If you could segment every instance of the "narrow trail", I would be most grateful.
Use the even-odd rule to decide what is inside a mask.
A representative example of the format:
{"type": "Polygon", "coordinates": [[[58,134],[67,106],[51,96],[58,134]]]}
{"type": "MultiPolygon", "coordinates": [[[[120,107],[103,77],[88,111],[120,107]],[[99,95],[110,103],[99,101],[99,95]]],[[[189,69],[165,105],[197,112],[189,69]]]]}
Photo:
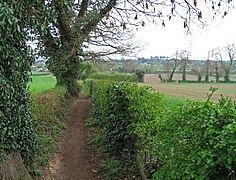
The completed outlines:
{"type": "Polygon", "coordinates": [[[46,174],[43,178],[45,180],[97,180],[102,179],[98,171],[98,166],[99,160],[93,147],[88,143],[89,139],[89,133],[87,128],[85,125],[85,121],[89,116],[91,106],[91,102],[89,98],[82,94],[79,98],[72,100],[70,107],[69,114],[67,122],[67,126],[63,133],[62,132],[61,138],[59,141],[59,151],[51,161],[50,160],[49,167],[46,174]]]}

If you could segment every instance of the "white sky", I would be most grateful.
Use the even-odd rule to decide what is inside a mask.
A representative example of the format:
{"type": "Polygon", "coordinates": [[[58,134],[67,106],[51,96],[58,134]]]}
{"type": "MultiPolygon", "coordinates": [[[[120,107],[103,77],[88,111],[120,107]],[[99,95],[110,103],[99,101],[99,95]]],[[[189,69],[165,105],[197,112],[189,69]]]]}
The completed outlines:
{"type": "Polygon", "coordinates": [[[147,25],[137,31],[137,37],[145,44],[144,50],[137,55],[140,57],[161,56],[160,55],[166,56],[170,56],[177,50],[187,49],[187,50],[191,51],[191,59],[201,59],[203,60],[207,58],[208,52],[210,50],[217,47],[222,47],[230,43],[236,43],[236,25],[235,21],[236,13],[236,9],[231,9],[229,14],[225,18],[217,17],[216,21],[211,23],[205,28],[199,27],[194,24],[191,28],[192,35],[186,35],[186,31],[183,27],[183,20],[178,23],[178,20],[170,21],[166,21],[166,27],[159,25],[147,25]]]}

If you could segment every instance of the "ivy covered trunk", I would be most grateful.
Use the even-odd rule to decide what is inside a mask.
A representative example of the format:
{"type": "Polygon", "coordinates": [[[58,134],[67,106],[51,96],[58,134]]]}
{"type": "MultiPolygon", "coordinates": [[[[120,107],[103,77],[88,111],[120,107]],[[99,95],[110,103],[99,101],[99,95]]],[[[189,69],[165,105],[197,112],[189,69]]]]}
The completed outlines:
{"type": "Polygon", "coordinates": [[[183,68],[182,77],[182,81],[185,82],[186,82],[186,65],[184,65],[183,68]]]}
{"type": "Polygon", "coordinates": [[[73,48],[72,50],[67,50],[67,52],[71,52],[71,51],[74,53],[70,54],[65,53],[56,56],[52,56],[47,62],[48,69],[51,71],[56,78],[57,80],[57,85],[61,85],[66,87],[66,96],[70,97],[75,96],[75,97],[79,96],[79,93],[78,82],[77,82],[79,74],[80,62],[81,61],[78,56],[77,58],[76,52],[74,52],[73,51],[73,48]]]}
{"type": "Polygon", "coordinates": [[[79,69],[78,69],[74,67],[73,68],[73,63],[69,65],[72,65],[72,67],[68,67],[68,69],[65,73],[65,77],[63,78],[63,82],[65,82],[66,88],[67,92],[66,90],[66,95],[69,97],[75,97],[79,96],[79,86],[77,81],[78,79],[78,75],[79,69]]]}
{"type": "Polygon", "coordinates": [[[209,69],[208,67],[205,77],[205,82],[208,82],[209,80],[209,69]]]}
{"type": "Polygon", "coordinates": [[[29,97],[26,89],[29,79],[29,73],[30,67],[33,62],[29,55],[29,50],[26,44],[26,35],[23,29],[24,29],[22,21],[23,17],[21,13],[22,4],[17,1],[7,1],[7,3],[0,3],[0,8],[1,24],[0,33],[1,37],[0,42],[1,46],[0,51],[0,124],[0,179],[21,179],[19,177],[29,177],[24,179],[30,179],[26,170],[24,170],[24,164],[30,165],[32,161],[35,138],[35,132],[29,108],[29,97]],[[14,167],[18,168],[18,170],[14,171],[14,167]]]}
{"type": "Polygon", "coordinates": [[[169,82],[173,82],[172,81],[176,68],[173,68],[169,77],[169,82]]]}
{"type": "Polygon", "coordinates": [[[216,76],[215,74],[216,81],[218,84],[220,77],[220,76],[217,63],[215,65],[215,70],[216,76]]]}
{"type": "Polygon", "coordinates": [[[229,71],[226,71],[226,73],[224,77],[224,81],[225,83],[230,82],[229,71]]]}
{"type": "Polygon", "coordinates": [[[0,179],[3,180],[32,180],[32,178],[29,174],[26,168],[25,167],[22,159],[20,153],[12,153],[7,156],[7,160],[2,161],[1,159],[0,164],[0,179]]]}
{"type": "MultiPolygon", "coordinates": [[[[49,69],[56,77],[59,85],[65,84],[67,89],[67,95],[72,96],[78,96],[78,89],[77,82],[80,60],[81,57],[85,57],[83,51],[91,40],[91,34],[108,14],[116,4],[119,2],[115,0],[101,1],[96,1],[96,3],[91,3],[87,0],[79,1],[62,1],[57,0],[53,1],[33,1],[29,4],[33,7],[27,11],[35,20],[39,25],[33,27],[36,33],[40,35],[37,36],[39,44],[40,52],[49,59],[47,63],[49,69]]],[[[95,39],[100,36],[105,36],[99,33],[99,36],[95,35],[95,39]]],[[[105,35],[107,30],[103,30],[105,35]]],[[[106,41],[107,37],[102,41],[106,41]]]]}
{"type": "Polygon", "coordinates": [[[205,82],[208,82],[209,80],[209,69],[210,65],[209,58],[206,62],[206,71],[205,78],[205,82]]]}

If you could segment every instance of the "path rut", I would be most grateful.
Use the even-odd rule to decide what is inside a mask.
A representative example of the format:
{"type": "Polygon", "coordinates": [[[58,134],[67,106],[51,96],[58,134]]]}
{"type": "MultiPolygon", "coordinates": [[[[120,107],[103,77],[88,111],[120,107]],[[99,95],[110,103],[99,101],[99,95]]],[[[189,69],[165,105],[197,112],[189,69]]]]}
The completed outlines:
{"type": "Polygon", "coordinates": [[[78,99],[73,99],[70,105],[70,109],[66,128],[63,132],[59,141],[59,150],[55,157],[50,161],[47,175],[42,178],[48,180],[98,180],[102,178],[99,172],[98,163],[99,165],[99,159],[95,151],[93,146],[89,144],[89,131],[85,124],[85,120],[89,117],[91,106],[91,102],[89,98],[85,95],[81,95],[78,99]]]}

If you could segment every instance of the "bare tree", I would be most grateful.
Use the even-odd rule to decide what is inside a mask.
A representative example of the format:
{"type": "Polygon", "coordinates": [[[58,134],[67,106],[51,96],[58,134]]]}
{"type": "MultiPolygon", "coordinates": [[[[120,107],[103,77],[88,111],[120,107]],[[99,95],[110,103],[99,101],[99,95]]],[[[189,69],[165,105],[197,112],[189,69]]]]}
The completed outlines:
{"type": "Polygon", "coordinates": [[[113,59],[114,54],[115,55],[119,55],[126,56],[126,57],[135,55],[136,53],[142,49],[142,45],[136,38],[135,33],[133,30],[129,29],[123,30],[120,26],[118,27],[110,27],[113,26],[109,23],[105,23],[105,24],[100,25],[91,33],[88,41],[84,43],[88,48],[84,49],[83,57],[87,60],[109,60],[113,59]]]}
{"type": "Polygon", "coordinates": [[[171,71],[168,81],[171,82],[173,78],[173,76],[176,70],[181,63],[180,57],[179,57],[180,55],[178,50],[176,50],[171,59],[168,60],[169,65],[172,70],[171,71]]]}
{"type": "Polygon", "coordinates": [[[225,47],[224,48],[224,49],[229,58],[228,61],[223,61],[223,60],[222,58],[220,62],[221,64],[221,65],[224,70],[225,74],[224,78],[225,82],[229,82],[230,80],[229,75],[230,77],[230,73],[232,68],[233,60],[235,60],[236,56],[236,48],[235,44],[229,44],[225,47]]]}
{"type": "Polygon", "coordinates": [[[134,73],[138,67],[138,63],[137,65],[136,61],[132,60],[128,59],[130,60],[125,60],[123,63],[123,67],[121,68],[125,71],[123,72],[130,73],[134,73]]]}
{"type": "Polygon", "coordinates": [[[210,69],[210,63],[211,65],[210,61],[210,57],[211,53],[212,52],[208,51],[208,55],[207,60],[206,60],[204,69],[205,71],[205,82],[209,82],[209,77],[210,73],[209,75],[210,69]]]}
{"type": "MultiPolygon", "coordinates": [[[[229,82],[230,80],[230,78],[229,78],[233,62],[233,61],[236,57],[236,48],[235,44],[228,44],[228,45],[222,48],[219,48],[219,47],[212,50],[212,55],[215,59],[217,63],[218,61],[221,65],[223,69],[225,74],[224,76],[224,80],[225,82],[229,82]],[[225,53],[228,58],[227,60],[223,58],[223,53],[225,53]]],[[[216,66],[217,74],[218,72],[218,67],[216,66]]]]}
{"type": "Polygon", "coordinates": [[[189,52],[191,51],[184,50],[183,49],[180,53],[181,66],[182,72],[182,82],[186,82],[187,81],[186,76],[187,65],[189,64],[189,58],[191,53],[189,52]]]}
{"type": "Polygon", "coordinates": [[[218,46],[218,48],[216,48],[211,51],[211,56],[215,59],[214,63],[215,61],[214,65],[215,63],[215,74],[216,82],[219,82],[220,76],[219,69],[219,65],[218,65],[221,60],[222,62],[222,57],[221,50],[218,46]]]}

